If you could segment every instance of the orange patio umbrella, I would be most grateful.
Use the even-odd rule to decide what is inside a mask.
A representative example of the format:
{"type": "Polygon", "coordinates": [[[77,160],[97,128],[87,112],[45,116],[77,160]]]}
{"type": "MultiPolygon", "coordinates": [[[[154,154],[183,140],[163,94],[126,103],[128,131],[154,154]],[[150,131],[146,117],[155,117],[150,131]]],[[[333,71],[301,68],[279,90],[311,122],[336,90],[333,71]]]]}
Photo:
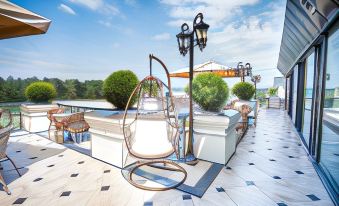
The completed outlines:
{"type": "Polygon", "coordinates": [[[0,39],[4,39],[23,36],[41,34],[46,33],[50,25],[51,21],[45,18],[27,10],[12,3],[6,0],[0,0],[0,39]]]}
{"type": "MultiPolygon", "coordinates": [[[[193,69],[194,75],[195,76],[201,73],[207,72],[211,72],[216,74],[224,78],[229,77],[239,77],[238,74],[238,70],[224,65],[219,64],[213,61],[209,61],[202,64],[195,65],[193,69]]],[[[185,69],[180,69],[171,73],[170,72],[170,77],[187,78],[189,78],[189,68],[183,68],[185,69]]]]}

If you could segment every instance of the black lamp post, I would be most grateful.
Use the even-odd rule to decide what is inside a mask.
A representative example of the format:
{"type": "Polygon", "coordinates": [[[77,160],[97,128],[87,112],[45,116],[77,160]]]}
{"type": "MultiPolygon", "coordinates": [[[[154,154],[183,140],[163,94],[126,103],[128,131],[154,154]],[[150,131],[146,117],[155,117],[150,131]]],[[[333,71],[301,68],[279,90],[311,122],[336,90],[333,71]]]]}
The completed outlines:
{"type": "Polygon", "coordinates": [[[201,51],[206,47],[207,39],[207,32],[209,25],[203,22],[203,13],[198,13],[193,22],[193,31],[190,31],[188,24],[184,23],[181,27],[181,32],[175,36],[177,36],[178,45],[180,53],[185,56],[189,50],[189,96],[190,100],[189,109],[189,130],[188,151],[189,153],[193,154],[193,146],[192,142],[193,134],[193,108],[192,91],[193,69],[193,62],[194,47],[198,45],[201,51]],[[196,39],[193,37],[196,36],[196,39]]]}

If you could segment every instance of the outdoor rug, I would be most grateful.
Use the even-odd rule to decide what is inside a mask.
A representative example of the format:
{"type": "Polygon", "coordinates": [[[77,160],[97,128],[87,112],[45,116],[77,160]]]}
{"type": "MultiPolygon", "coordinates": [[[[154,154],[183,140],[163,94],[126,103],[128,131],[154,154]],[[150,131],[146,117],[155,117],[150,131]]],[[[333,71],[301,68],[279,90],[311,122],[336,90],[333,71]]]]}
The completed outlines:
{"type": "MultiPolygon", "coordinates": [[[[192,166],[186,164],[180,163],[180,166],[184,167],[187,173],[187,179],[183,184],[176,188],[179,190],[201,198],[207,190],[222,169],[224,165],[200,160],[196,165],[192,166]]],[[[183,177],[182,173],[172,171],[164,170],[157,168],[146,166],[144,166],[137,169],[133,178],[138,184],[145,184],[149,182],[157,183],[159,185],[168,186],[173,185],[179,182],[183,177]]],[[[122,173],[126,179],[129,172],[133,167],[135,165],[131,165],[122,170],[122,173]]]]}

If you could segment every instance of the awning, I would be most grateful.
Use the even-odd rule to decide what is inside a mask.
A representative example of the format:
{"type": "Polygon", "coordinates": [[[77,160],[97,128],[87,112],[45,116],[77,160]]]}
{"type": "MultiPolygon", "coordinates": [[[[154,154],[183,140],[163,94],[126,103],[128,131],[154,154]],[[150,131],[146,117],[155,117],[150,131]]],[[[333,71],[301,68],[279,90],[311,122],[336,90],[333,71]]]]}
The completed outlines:
{"type": "MultiPolygon", "coordinates": [[[[222,77],[237,77],[236,74],[236,70],[230,67],[223,65],[217,63],[213,61],[208,61],[208,62],[201,64],[195,65],[193,69],[194,75],[198,75],[199,73],[208,72],[212,72],[222,77]]],[[[170,73],[170,77],[189,78],[189,68],[184,68],[170,73]]]]}
{"type": "Polygon", "coordinates": [[[31,12],[12,3],[8,1],[4,0],[0,0],[0,39],[4,39],[23,36],[41,34],[46,33],[49,27],[51,21],[43,17],[31,12]]]}
{"type": "Polygon", "coordinates": [[[288,73],[299,59],[305,50],[309,47],[313,40],[317,38],[320,34],[321,29],[325,26],[329,19],[335,14],[338,9],[338,6],[335,0],[319,0],[315,1],[307,0],[287,0],[284,25],[282,39],[280,49],[279,58],[278,62],[277,67],[282,74],[286,76],[288,73]]]}

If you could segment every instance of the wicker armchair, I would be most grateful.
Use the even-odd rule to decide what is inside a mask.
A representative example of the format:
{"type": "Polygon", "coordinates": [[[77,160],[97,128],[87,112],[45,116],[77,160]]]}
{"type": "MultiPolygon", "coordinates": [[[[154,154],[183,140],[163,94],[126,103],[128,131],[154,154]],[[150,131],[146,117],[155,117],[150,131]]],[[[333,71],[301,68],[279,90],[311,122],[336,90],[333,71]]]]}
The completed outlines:
{"type": "Polygon", "coordinates": [[[55,114],[59,114],[64,113],[64,109],[63,108],[60,108],[56,109],[52,109],[47,112],[47,118],[50,120],[50,124],[48,130],[48,135],[50,140],[50,136],[51,128],[54,126],[57,131],[63,130],[63,124],[64,123],[57,121],[53,115],[55,114]]]}
{"type": "MultiPolygon", "coordinates": [[[[4,110],[0,109],[0,162],[6,161],[9,160],[13,165],[20,177],[21,175],[18,170],[18,169],[12,160],[7,156],[6,151],[8,142],[12,128],[12,116],[9,110],[4,110]]],[[[1,174],[0,175],[0,182],[3,186],[4,189],[7,194],[10,194],[10,192],[1,174]]]]}
{"type": "MultiPolygon", "coordinates": [[[[70,132],[70,133],[74,133],[76,138],[78,133],[82,133],[88,131],[90,127],[88,123],[85,121],[84,116],[84,112],[80,112],[82,113],[76,113],[69,116],[64,119],[63,122],[64,129],[70,132]]],[[[74,139],[73,140],[74,142],[78,142],[74,139]]]]}

